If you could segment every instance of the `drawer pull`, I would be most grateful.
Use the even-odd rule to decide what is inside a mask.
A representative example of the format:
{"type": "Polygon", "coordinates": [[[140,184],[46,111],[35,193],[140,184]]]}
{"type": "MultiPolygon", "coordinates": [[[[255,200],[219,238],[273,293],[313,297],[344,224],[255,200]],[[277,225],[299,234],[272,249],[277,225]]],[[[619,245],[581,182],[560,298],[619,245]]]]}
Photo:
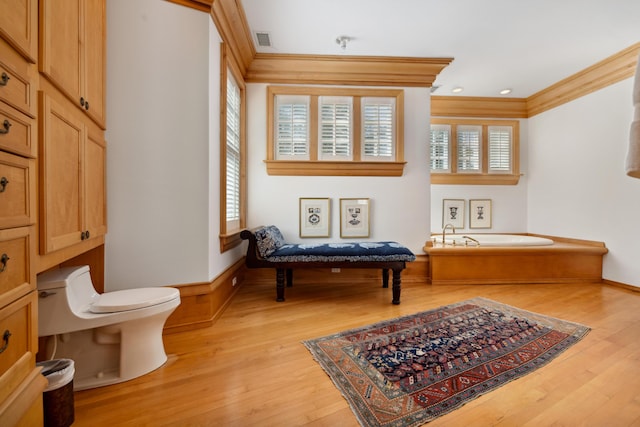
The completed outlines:
{"type": "Polygon", "coordinates": [[[2,72],[2,74],[0,80],[0,86],[6,86],[8,83],[8,81],[10,78],[7,74],[6,72],[2,72]]]}
{"type": "Polygon", "coordinates": [[[7,263],[9,260],[10,259],[6,253],[4,253],[0,258],[0,273],[4,272],[5,268],[6,270],[7,263]]]}
{"type": "Polygon", "coordinates": [[[6,177],[2,177],[1,179],[0,177],[0,193],[4,192],[8,183],[9,183],[8,179],[6,177]]]}
{"type": "Polygon", "coordinates": [[[3,334],[3,344],[1,348],[0,349],[0,353],[4,352],[4,350],[8,347],[9,343],[9,339],[12,334],[11,334],[9,330],[5,330],[3,334]]]}
{"type": "Polygon", "coordinates": [[[12,124],[8,121],[10,120],[5,119],[2,124],[3,128],[1,129],[0,130],[0,134],[8,134],[11,126],[12,124]]]}

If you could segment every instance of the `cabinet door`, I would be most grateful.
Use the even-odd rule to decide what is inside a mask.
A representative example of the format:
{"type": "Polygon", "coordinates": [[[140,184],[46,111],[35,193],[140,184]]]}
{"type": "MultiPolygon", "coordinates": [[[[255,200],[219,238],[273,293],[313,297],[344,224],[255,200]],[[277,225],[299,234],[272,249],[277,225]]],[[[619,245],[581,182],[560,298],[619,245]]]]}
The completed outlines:
{"type": "Polygon", "coordinates": [[[76,110],[69,104],[62,104],[40,91],[40,112],[42,137],[40,147],[40,240],[40,251],[45,254],[80,242],[84,221],[81,196],[83,192],[82,161],[86,128],[76,110]]]}
{"type": "Polygon", "coordinates": [[[85,228],[89,233],[89,238],[93,238],[107,234],[106,233],[107,226],[106,219],[106,144],[101,135],[95,134],[92,131],[88,132],[84,150],[84,155],[85,163],[84,167],[85,179],[85,196],[84,200],[85,208],[85,228]]]}
{"type": "Polygon", "coordinates": [[[13,47],[32,63],[36,62],[38,44],[37,35],[38,9],[38,4],[37,0],[0,0],[0,33],[13,47]]]}
{"type": "Polygon", "coordinates": [[[49,80],[74,101],[78,106],[82,91],[81,38],[81,6],[82,0],[40,0],[40,33],[42,44],[40,51],[39,66],[40,70],[49,80]]]}
{"type": "Polygon", "coordinates": [[[85,22],[84,26],[85,32],[83,52],[85,56],[84,75],[84,91],[83,95],[88,105],[85,106],[86,111],[96,122],[103,129],[105,129],[105,59],[106,21],[105,0],[85,0],[85,22]]]}

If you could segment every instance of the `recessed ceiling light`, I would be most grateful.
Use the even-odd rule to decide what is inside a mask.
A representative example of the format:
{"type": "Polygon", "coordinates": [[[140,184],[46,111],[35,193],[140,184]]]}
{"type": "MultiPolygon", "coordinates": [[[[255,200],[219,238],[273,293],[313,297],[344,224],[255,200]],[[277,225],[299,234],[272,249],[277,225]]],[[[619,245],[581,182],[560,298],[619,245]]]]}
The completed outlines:
{"type": "Polygon", "coordinates": [[[506,95],[511,93],[513,89],[507,88],[504,89],[499,92],[502,95],[506,95]]]}
{"type": "Polygon", "coordinates": [[[452,92],[455,93],[460,93],[465,89],[462,87],[456,87],[452,89],[452,92]]]}

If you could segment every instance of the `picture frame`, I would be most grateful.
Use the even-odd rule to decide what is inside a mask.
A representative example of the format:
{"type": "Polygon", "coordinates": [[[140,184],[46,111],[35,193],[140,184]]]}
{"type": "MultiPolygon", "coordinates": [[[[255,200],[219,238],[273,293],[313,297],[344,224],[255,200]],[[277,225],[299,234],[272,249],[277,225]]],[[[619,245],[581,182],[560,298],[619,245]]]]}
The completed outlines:
{"type": "Polygon", "coordinates": [[[368,198],[340,198],[340,237],[343,238],[369,237],[370,233],[370,203],[368,198]]]}
{"type": "Polygon", "coordinates": [[[329,237],[330,233],[330,198],[299,198],[299,234],[301,238],[324,237],[329,237]]]}
{"type": "Polygon", "coordinates": [[[443,199],[443,204],[442,225],[443,229],[447,224],[451,224],[456,228],[464,229],[465,207],[465,199],[443,199]]]}
{"type": "Polygon", "coordinates": [[[470,228],[492,228],[492,203],[491,199],[473,199],[469,201],[469,212],[470,228]]]}

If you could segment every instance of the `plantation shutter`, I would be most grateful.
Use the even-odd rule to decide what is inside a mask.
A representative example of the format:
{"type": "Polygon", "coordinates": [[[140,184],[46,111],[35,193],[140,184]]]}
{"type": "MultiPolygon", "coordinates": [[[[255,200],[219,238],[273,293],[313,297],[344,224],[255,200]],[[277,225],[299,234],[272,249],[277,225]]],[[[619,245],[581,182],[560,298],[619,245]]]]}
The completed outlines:
{"type": "Polygon", "coordinates": [[[241,105],[240,90],[237,84],[229,71],[227,80],[226,131],[226,220],[228,224],[228,229],[233,228],[232,225],[239,224],[240,218],[240,168],[241,164],[240,157],[240,109],[241,105]]]}
{"type": "Polygon", "coordinates": [[[434,172],[450,172],[450,167],[449,163],[450,161],[450,147],[451,125],[432,125],[430,133],[430,169],[434,172]]]}
{"type": "Polygon", "coordinates": [[[362,119],[363,151],[363,160],[376,160],[389,161],[395,159],[395,98],[362,98],[362,119]]]}
{"type": "Polygon", "coordinates": [[[319,158],[323,160],[352,160],[352,152],[351,145],[352,135],[351,131],[352,125],[352,98],[348,97],[328,97],[322,96],[319,100],[319,158]]]}
{"type": "Polygon", "coordinates": [[[293,95],[287,96],[278,95],[276,99],[275,130],[275,157],[279,160],[309,160],[309,96],[297,96],[293,95]]]}
{"type": "Polygon", "coordinates": [[[508,126],[488,126],[489,150],[489,157],[488,162],[489,168],[489,172],[501,173],[500,172],[510,173],[512,169],[512,127],[508,126]]]}
{"type": "Polygon", "coordinates": [[[458,172],[468,172],[477,173],[481,171],[481,144],[482,126],[461,125],[457,127],[457,166],[458,172]]]}

